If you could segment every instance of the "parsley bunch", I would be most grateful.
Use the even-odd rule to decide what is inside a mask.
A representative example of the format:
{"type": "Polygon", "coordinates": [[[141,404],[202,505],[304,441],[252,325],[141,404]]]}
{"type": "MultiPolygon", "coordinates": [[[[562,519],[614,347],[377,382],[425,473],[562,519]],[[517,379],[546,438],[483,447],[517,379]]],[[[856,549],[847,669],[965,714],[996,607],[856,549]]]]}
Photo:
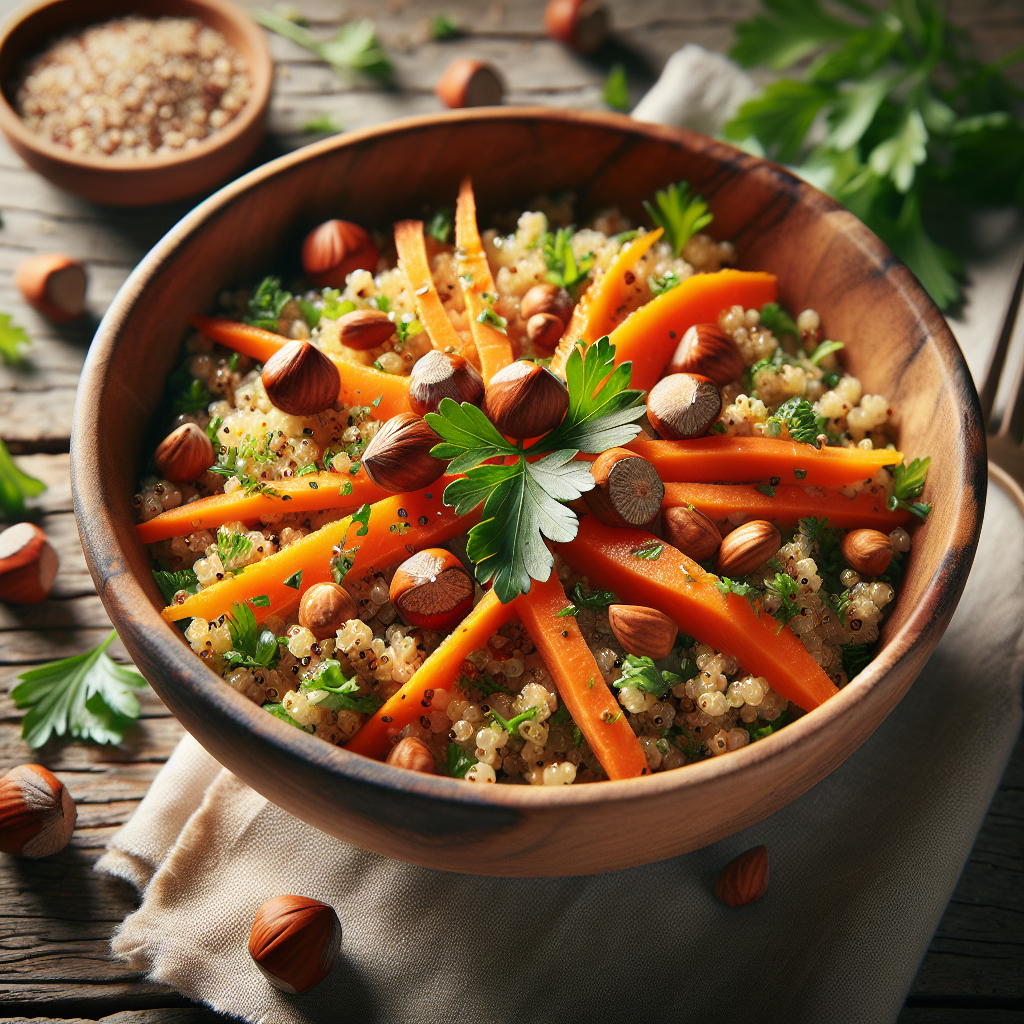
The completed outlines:
{"type": "Polygon", "coordinates": [[[450,460],[449,473],[466,475],[445,487],[444,502],[463,516],[483,502],[483,518],[469,533],[467,549],[481,583],[493,580],[494,591],[504,604],[530,589],[532,579],[547,580],[554,562],[544,539],[563,544],[574,539],[579,525],[575,514],[567,505],[595,485],[587,463],[573,461],[579,452],[594,454],[629,443],[641,430],[635,422],[644,413],[643,391],[630,390],[631,363],[614,366],[614,349],[606,336],[587,348],[584,354],[578,346],[566,362],[569,408],[561,424],[527,448],[506,440],[477,406],[446,399],[425,419],[442,440],[430,452],[436,458],[450,460]],[[544,456],[529,462],[527,456],[544,456]]]}
{"type": "Polygon", "coordinates": [[[767,14],[738,25],[731,56],[745,67],[764,66],[780,72],[806,61],[802,75],[777,81],[746,103],[724,129],[724,135],[751,150],[795,166],[797,173],[835,197],[882,237],[919,279],[940,307],[945,308],[960,298],[958,261],[929,236],[922,210],[933,207],[945,211],[950,193],[965,201],[985,205],[1014,203],[1024,207],[1024,123],[1015,112],[1024,93],[1003,74],[1024,58],[1021,48],[990,65],[979,61],[965,35],[947,22],[942,4],[933,0],[892,0],[880,10],[855,0],[839,0],[844,10],[825,10],[818,0],[763,0],[767,14]],[[823,138],[810,129],[824,123],[823,138]]]}

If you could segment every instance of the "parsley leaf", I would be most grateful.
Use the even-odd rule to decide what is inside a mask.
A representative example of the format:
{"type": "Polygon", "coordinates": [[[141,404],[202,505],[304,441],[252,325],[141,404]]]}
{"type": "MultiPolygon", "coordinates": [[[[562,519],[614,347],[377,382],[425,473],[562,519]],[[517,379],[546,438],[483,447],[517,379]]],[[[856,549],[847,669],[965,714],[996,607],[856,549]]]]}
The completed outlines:
{"type": "MultiPolygon", "coordinates": [[[[343,126],[339,125],[329,113],[321,112],[303,123],[301,129],[304,134],[317,134],[330,135],[339,133],[343,131],[343,126]]],[[[302,305],[302,299],[299,304],[302,305]]]]}
{"type": "Polygon", "coordinates": [[[826,340],[820,343],[809,358],[809,362],[813,365],[818,366],[821,360],[827,356],[844,348],[844,343],[826,340]]]}
{"type": "Polygon", "coordinates": [[[648,560],[657,560],[664,549],[664,545],[655,540],[646,543],[632,552],[633,557],[648,560]]]}
{"type": "Polygon", "coordinates": [[[43,482],[31,477],[17,467],[4,443],[0,439],[0,517],[9,521],[20,519],[24,512],[24,499],[42,494],[47,488],[43,482]]]}
{"type": "Polygon", "coordinates": [[[748,599],[752,605],[758,594],[757,588],[751,584],[740,581],[735,581],[727,577],[723,576],[721,578],[712,581],[714,586],[724,595],[727,596],[731,593],[748,599]]]}
{"type": "Polygon", "coordinates": [[[613,64],[605,81],[603,89],[603,99],[606,105],[615,110],[625,112],[630,109],[630,100],[627,75],[625,67],[620,63],[613,64]]]}
{"type": "Polygon", "coordinates": [[[587,252],[576,258],[572,245],[575,228],[571,225],[564,228],[557,228],[555,233],[545,232],[541,240],[542,252],[548,269],[546,280],[575,294],[586,280],[596,258],[592,252],[587,252]]]}
{"type": "Polygon", "coordinates": [[[296,590],[301,589],[302,579],[302,571],[301,569],[290,575],[283,581],[283,585],[296,590]]]}
{"type": "Polygon", "coordinates": [[[436,413],[428,413],[424,418],[428,424],[443,441],[431,449],[431,455],[436,458],[451,460],[448,470],[451,474],[465,473],[489,459],[501,456],[518,454],[518,449],[502,436],[480,408],[470,403],[460,404],[449,398],[443,398],[436,413]]]}
{"type": "Polygon", "coordinates": [[[282,704],[278,703],[269,703],[263,705],[263,709],[269,713],[295,727],[305,732],[309,732],[309,728],[305,727],[289,714],[282,704]]]}
{"type": "Polygon", "coordinates": [[[577,583],[573,590],[573,601],[578,608],[587,608],[595,610],[602,610],[611,604],[617,602],[617,596],[611,591],[595,591],[589,594],[584,593],[581,583],[577,583]]]}
{"type": "Polygon", "coordinates": [[[713,216],[708,210],[708,205],[699,195],[689,198],[689,184],[684,181],[655,192],[655,205],[646,200],[642,203],[655,225],[664,228],[666,240],[671,244],[674,255],[678,257],[691,237],[712,222],[713,216]]]}
{"type": "Polygon", "coordinates": [[[244,560],[250,553],[253,546],[251,541],[245,534],[232,532],[222,526],[218,530],[216,542],[218,554],[222,565],[226,572],[233,574],[241,572],[243,567],[235,564],[244,560]]]}
{"type": "Polygon", "coordinates": [[[447,768],[450,775],[463,779],[470,769],[479,762],[475,757],[454,743],[450,743],[447,752],[447,768]]]}
{"type": "Polygon", "coordinates": [[[189,568],[176,571],[153,570],[153,576],[167,605],[171,604],[176,593],[183,590],[194,595],[198,589],[198,581],[195,572],[189,568]]]}
{"type": "Polygon", "coordinates": [[[14,324],[10,314],[0,313],[0,359],[10,365],[16,365],[22,363],[24,358],[20,347],[30,345],[30,339],[23,328],[14,324]]]}
{"type": "Polygon", "coordinates": [[[630,389],[631,363],[626,361],[615,368],[615,349],[606,336],[586,348],[584,354],[579,347],[574,348],[566,363],[566,380],[570,396],[569,408],[561,424],[532,447],[530,451],[572,448],[588,454],[598,454],[610,448],[627,444],[640,433],[641,427],[635,422],[645,411],[645,392],[630,389]]]}
{"type": "Polygon", "coordinates": [[[284,306],[294,298],[291,293],[282,289],[280,278],[269,276],[262,280],[249,300],[243,322],[277,333],[279,318],[284,306]]]}
{"type": "Polygon", "coordinates": [[[850,681],[865,668],[874,657],[874,644],[866,643],[859,644],[845,644],[840,647],[844,669],[850,681]]]}
{"type": "Polygon", "coordinates": [[[134,668],[116,664],[104,653],[117,634],[113,631],[104,642],[90,651],[28,670],[18,677],[21,681],[11,694],[16,707],[29,709],[22,721],[21,736],[33,750],[41,746],[53,735],[62,736],[99,743],[120,743],[126,730],[139,715],[139,704],[132,690],[145,686],[145,680],[134,668]]]}
{"type": "Polygon", "coordinates": [[[430,29],[431,38],[437,41],[445,41],[460,37],[463,33],[459,26],[450,18],[443,13],[434,17],[431,22],[430,29]]]}
{"type": "Polygon", "coordinates": [[[658,670],[650,657],[627,655],[622,668],[622,674],[618,680],[613,681],[612,686],[618,689],[629,686],[648,692],[659,698],[664,697],[671,688],[684,681],[682,676],[676,673],[658,670]]]}
{"type": "Polygon", "coordinates": [[[804,399],[794,397],[781,404],[775,412],[766,421],[764,434],[771,437],[778,437],[784,425],[788,430],[790,437],[797,442],[814,444],[822,433],[827,422],[825,417],[818,415],[811,404],[804,399]]]}
{"type": "Polygon", "coordinates": [[[449,208],[440,208],[430,219],[425,226],[427,234],[442,244],[447,244],[453,229],[453,211],[449,208]]]}
{"type": "Polygon", "coordinates": [[[800,605],[795,599],[799,589],[799,583],[786,572],[776,572],[773,579],[766,579],[764,585],[767,593],[779,599],[780,606],[773,614],[778,621],[785,624],[800,612],[800,605]]]}
{"type": "MultiPolygon", "coordinates": [[[[796,323],[792,316],[777,303],[766,303],[761,307],[759,324],[770,331],[778,339],[788,335],[799,339],[799,331],[796,323]]],[[[759,367],[760,363],[751,368],[752,372],[759,367]]],[[[763,364],[772,360],[761,360],[763,364]]],[[[781,354],[780,350],[775,350],[781,354]]]]}
{"type": "Polygon", "coordinates": [[[680,285],[682,281],[678,276],[675,271],[670,270],[660,278],[652,276],[648,276],[648,285],[653,297],[656,297],[665,293],[680,285]]]}
{"type": "Polygon", "coordinates": [[[894,494],[888,499],[887,506],[891,512],[901,507],[923,519],[929,515],[932,508],[931,504],[910,501],[920,496],[924,488],[927,472],[930,465],[930,456],[923,459],[914,459],[908,467],[901,463],[894,471],[894,494]]]}
{"type": "Polygon", "coordinates": [[[341,663],[333,659],[327,659],[322,662],[320,670],[312,677],[306,680],[300,687],[301,692],[327,691],[328,696],[316,702],[316,706],[334,710],[347,710],[369,715],[374,714],[383,704],[381,698],[374,694],[357,695],[360,688],[359,680],[355,678],[346,678],[342,670],[341,663]]]}
{"type": "Polygon", "coordinates": [[[204,381],[192,379],[186,390],[179,393],[172,403],[172,411],[174,415],[195,413],[200,410],[205,410],[213,398],[204,381]]]}
{"type": "Polygon", "coordinates": [[[256,668],[274,668],[280,658],[280,647],[286,645],[285,639],[276,637],[271,630],[260,630],[251,606],[246,602],[235,602],[232,607],[232,614],[226,617],[233,648],[224,654],[224,661],[233,666],[256,668]]]}

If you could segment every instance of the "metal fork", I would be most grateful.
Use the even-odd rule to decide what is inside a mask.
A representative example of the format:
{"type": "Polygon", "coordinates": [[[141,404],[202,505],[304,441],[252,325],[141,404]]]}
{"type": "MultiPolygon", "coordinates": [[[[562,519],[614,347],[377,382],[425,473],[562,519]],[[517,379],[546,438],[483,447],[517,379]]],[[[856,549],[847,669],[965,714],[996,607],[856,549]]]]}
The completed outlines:
{"type": "Polygon", "coordinates": [[[988,432],[988,451],[990,476],[1014,498],[1024,513],[1024,446],[1024,354],[1017,366],[1006,408],[996,432],[991,431],[991,414],[1005,360],[1020,308],[1024,283],[1024,246],[1016,261],[1014,286],[1008,302],[999,336],[989,359],[982,388],[979,396],[983,418],[988,432]]]}

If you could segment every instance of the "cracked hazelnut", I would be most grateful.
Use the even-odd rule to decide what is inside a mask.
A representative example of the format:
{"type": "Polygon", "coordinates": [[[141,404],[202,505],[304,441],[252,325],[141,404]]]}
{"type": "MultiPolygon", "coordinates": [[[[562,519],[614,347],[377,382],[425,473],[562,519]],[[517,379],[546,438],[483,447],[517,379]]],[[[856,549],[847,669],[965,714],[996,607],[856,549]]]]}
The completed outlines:
{"type": "Polygon", "coordinates": [[[492,65],[470,58],[460,58],[450,64],[435,86],[435,94],[448,108],[458,108],[500,105],[504,95],[504,83],[499,73],[492,65]]]}
{"type": "Polygon", "coordinates": [[[611,448],[600,455],[591,466],[591,472],[597,484],[593,489],[584,493],[584,500],[591,513],[605,525],[620,527],[639,527],[651,522],[658,515],[665,490],[654,464],[624,448],[611,448]]]}
{"type": "Polygon", "coordinates": [[[600,0],[549,0],[544,15],[544,28],[547,35],[581,54],[590,54],[597,50],[607,37],[610,25],[608,11],[600,0]]]}
{"type": "Polygon", "coordinates": [[[485,389],[482,378],[476,368],[462,356],[454,353],[447,353],[434,349],[422,356],[413,366],[409,381],[409,404],[414,413],[423,416],[430,412],[436,412],[442,400],[447,397],[459,403],[466,402],[478,406],[482,403],[485,389]]]}
{"type": "Polygon", "coordinates": [[[431,548],[419,551],[401,563],[390,584],[390,599],[396,610],[410,623],[427,629],[439,631],[450,629],[461,621],[473,607],[474,581],[454,553],[442,548],[431,548]]]}
{"type": "Polygon", "coordinates": [[[19,265],[15,274],[15,282],[29,304],[46,318],[55,323],[67,322],[78,318],[83,312],[87,281],[86,272],[81,262],[61,253],[41,253],[28,258],[19,265]]]}
{"type": "Polygon", "coordinates": [[[706,377],[688,373],[677,373],[662,378],[647,395],[647,415],[652,425],[662,437],[668,440],[686,439],[701,436],[706,433],[719,416],[722,406],[722,396],[717,386],[706,377]]]}

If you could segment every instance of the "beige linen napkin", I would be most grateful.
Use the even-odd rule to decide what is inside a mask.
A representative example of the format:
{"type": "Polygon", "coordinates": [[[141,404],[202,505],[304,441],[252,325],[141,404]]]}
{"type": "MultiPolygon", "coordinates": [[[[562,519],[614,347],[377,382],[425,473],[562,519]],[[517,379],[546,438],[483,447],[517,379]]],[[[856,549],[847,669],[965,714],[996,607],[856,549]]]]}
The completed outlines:
{"type": "Polygon", "coordinates": [[[385,859],[328,837],[266,801],[216,764],[191,738],[184,739],[129,823],[119,831],[97,867],[139,885],[143,902],[114,935],[113,951],[148,976],[214,1008],[260,1024],[351,1021],[408,1024],[637,1020],[639,1016],[683,1022],[882,1022],[895,1020],[972,844],[1021,724],[1021,680],[1024,669],[1024,525],[1014,504],[993,485],[975,567],[949,631],[908,696],[859,751],[812,791],[759,824],[704,850],[641,868],[585,878],[495,880],[429,870],[385,859]],[[247,955],[248,932],[258,905],[282,892],[308,895],[333,904],[345,931],[337,965],[324,984],[300,997],[281,994],[267,984],[247,955]],[[761,902],[736,911],[717,904],[711,889],[718,870],[737,853],[763,842],[771,853],[771,885],[761,902]]]}

